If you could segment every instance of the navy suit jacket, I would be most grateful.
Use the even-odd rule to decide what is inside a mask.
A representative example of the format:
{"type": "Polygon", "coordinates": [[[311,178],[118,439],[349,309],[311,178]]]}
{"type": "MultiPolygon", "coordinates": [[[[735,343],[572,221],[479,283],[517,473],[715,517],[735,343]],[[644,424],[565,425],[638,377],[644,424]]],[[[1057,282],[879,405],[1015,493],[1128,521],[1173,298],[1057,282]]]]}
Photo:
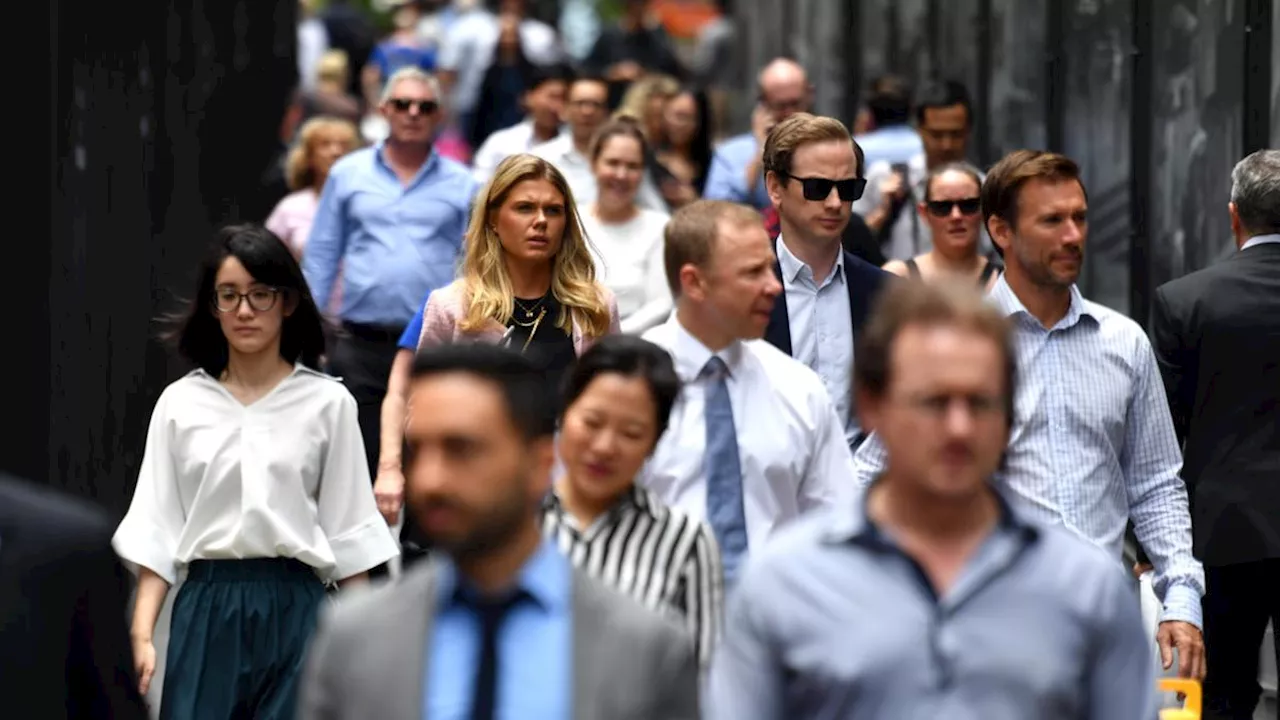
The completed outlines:
{"type": "MultiPolygon", "coordinates": [[[[848,291],[853,334],[855,341],[871,310],[874,301],[883,285],[897,277],[847,252],[842,250],[846,286],[848,291]]],[[[785,290],[778,296],[765,332],[765,339],[790,356],[793,352],[785,290]]],[[[775,276],[783,282],[780,262],[775,261],[775,276]]]]}

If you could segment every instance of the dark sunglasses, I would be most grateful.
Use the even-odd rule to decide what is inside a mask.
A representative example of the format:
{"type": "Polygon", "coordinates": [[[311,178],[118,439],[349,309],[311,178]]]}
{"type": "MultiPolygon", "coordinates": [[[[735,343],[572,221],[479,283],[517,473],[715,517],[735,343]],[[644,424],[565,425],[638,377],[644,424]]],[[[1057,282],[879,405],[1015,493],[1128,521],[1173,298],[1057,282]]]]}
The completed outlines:
{"type": "Polygon", "coordinates": [[[842,202],[851,202],[861,198],[867,183],[866,178],[850,178],[839,180],[835,180],[824,178],[804,178],[785,175],[783,176],[801,182],[803,197],[808,201],[818,202],[827,200],[833,187],[837,190],[839,198],[842,202]]]}
{"type": "Polygon", "coordinates": [[[423,115],[430,115],[435,113],[439,108],[439,103],[434,100],[414,100],[399,98],[394,98],[387,101],[396,112],[407,112],[416,107],[419,113],[423,115]]]}
{"type": "Polygon", "coordinates": [[[966,216],[976,214],[981,208],[981,202],[980,198],[968,198],[959,200],[937,200],[926,202],[928,212],[933,216],[941,218],[949,216],[952,212],[953,207],[959,207],[961,213],[966,216]]]}

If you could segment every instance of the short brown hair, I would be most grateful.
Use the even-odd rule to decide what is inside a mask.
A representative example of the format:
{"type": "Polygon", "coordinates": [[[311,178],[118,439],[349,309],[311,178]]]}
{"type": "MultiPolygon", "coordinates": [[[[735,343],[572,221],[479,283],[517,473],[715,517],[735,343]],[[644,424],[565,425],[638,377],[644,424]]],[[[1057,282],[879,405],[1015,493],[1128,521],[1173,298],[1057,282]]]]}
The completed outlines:
{"type": "Polygon", "coordinates": [[[669,287],[673,296],[678,297],[681,293],[680,271],[687,264],[705,268],[710,262],[722,223],[736,226],[763,225],[763,217],[753,208],[728,201],[700,199],[681,207],[672,215],[665,228],[664,235],[664,265],[669,287]]]}
{"type": "Polygon", "coordinates": [[[863,177],[865,159],[862,150],[854,140],[847,127],[840,121],[834,118],[803,113],[796,113],[776,125],[767,136],[762,155],[762,167],[765,172],[774,172],[784,184],[790,176],[795,151],[802,146],[815,143],[833,141],[847,141],[852,145],[856,158],[856,176],[863,177]]]}
{"type": "Polygon", "coordinates": [[[1018,213],[1018,200],[1022,187],[1031,180],[1043,180],[1054,182],[1076,181],[1084,189],[1077,163],[1065,155],[1049,152],[1022,149],[1011,152],[999,161],[990,169],[982,186],[981,195],[984,226],[989,228],[989,222],[992,217],[999,217],[1012,227],[1016,225],[1018,213]]]}
{"type": "Polygon", "coordinates": [[[623,116],[609,121],[602,125],[593,136],[589,146],[589,159],[592,164],[598,159],[607,141],[615,136],[634,138],[640,145],[641,161],[643,166],[648,153],[648,146],[644,134],[637,121],[629,116],[623,116]]]}
{"type": "Polygon", "coordinates": [[[883,397],[889,386],[891,378],[893,344],[906,328],[914,326],[950,326],[972,331],[990,339],[1001,348],[1004,358],[1004,407],[1009,424],[1013,423],[1016,364],[1009,322],[1005,316],[968,282],[948,281],[925,283],[894,281],[884,288],[875,302],[872,313],[857,341],[854,365],[854,382],[857,389],[873,397],[883,397]]]}

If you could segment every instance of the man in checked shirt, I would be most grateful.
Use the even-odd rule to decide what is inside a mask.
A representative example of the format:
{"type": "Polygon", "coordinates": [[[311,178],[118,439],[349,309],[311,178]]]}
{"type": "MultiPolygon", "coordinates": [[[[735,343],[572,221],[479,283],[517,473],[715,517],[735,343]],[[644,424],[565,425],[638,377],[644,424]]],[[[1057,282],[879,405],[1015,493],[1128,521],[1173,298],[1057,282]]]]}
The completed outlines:
{"type": "MultiPolygon", "coordinates": [[[[1083,298],[1075,284],[1081,268],[1087,232],[1087,198],[1076,163],[1063,155],[1021,149],[1006,156],[991,169],[982,188],[982,211],[992,240],[1002,249],[1007,270],[990,292],[990,299],[1010,318],[1020,376],[1015,418],[1005,460],[996,479],[1031,515],[1059,523],[1112,553],[1120,573],[1126,521],[1132,519],[1138,541],[1151,557],[1156,572],[1153,587],[1164,608],[1157,635],[1163,667],[1170,669],[1176,648],[1179,676],[1203,679],[1205,672],[1202,626],[1203,567],[1194,559],[1186,488],[1179,476],[1181,457],[1153,350],[1143,330],[1131,319],[1083,298]]],[[[856,481],[866,488],[885,466],[885,449],[873,433],[855,455],[856,481]]]]}

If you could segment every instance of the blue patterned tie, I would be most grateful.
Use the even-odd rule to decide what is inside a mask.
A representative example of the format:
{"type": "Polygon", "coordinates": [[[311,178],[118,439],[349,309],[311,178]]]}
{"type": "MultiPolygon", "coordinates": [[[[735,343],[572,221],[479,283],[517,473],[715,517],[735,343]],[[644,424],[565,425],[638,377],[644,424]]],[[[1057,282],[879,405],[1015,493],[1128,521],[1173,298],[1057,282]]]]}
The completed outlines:
{"type": "Polygon", "coordinates": [[[721,359],[713,356],[702,369],[701,376],[707,380],[705,391],[706,451],[704,459],[707,482],[707,516],[721,551],[726,587],[733,585],[741,561],[746,552],[748,544],[746,528],[741,470],[735,424],[727,384],[728,369],[721,359]]]}

